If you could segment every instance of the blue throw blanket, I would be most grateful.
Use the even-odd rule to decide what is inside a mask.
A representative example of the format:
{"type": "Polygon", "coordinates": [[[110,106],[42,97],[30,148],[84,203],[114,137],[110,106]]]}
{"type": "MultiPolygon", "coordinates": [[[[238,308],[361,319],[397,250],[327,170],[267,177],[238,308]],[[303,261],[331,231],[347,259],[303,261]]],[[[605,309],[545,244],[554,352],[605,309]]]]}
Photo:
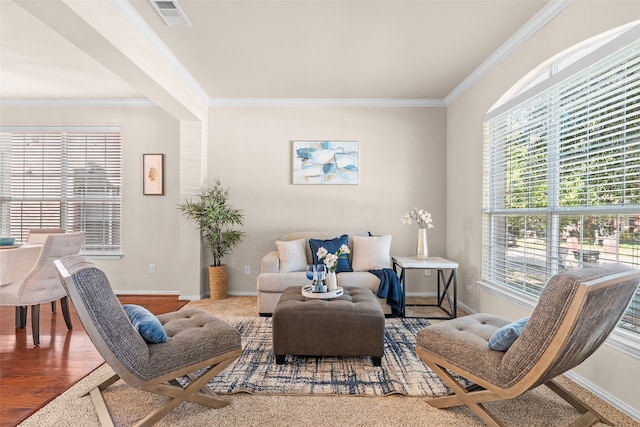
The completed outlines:
{"type": "Polygon", "coordinates": [[[377,294],[378,298],[387,298],[387,304],[390,305],[393,317],[397,317],[401,314],[403,297],[400,281],[396,273],[390,268],[385,268],[380,270],[369,270],[369,272],[379,278],[380,282],[377,294]]]}

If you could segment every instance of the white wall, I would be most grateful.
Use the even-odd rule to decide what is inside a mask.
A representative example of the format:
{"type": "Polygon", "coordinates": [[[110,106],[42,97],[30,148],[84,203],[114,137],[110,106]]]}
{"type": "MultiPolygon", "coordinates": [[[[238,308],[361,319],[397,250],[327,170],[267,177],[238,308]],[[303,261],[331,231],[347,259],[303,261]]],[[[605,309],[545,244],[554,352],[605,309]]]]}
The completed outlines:
{"type": "MultiPolygon", "coordinates": [[[[481,279],[482,249],[482,182],[483,116],[506,91],[534,68],[548,59],[568,48],[591,37],[629,22],[640,17],[640,2],[630,1],[605,2],[577,1],[570,5],[549,24],[537,33],[448,107],[447,116],[447,256],[459,262],[459,293],[461,301],[477,312],[488,312],[514,320],[524,312],[522,308],[480,290],[476,282],[481,279]]],[[[601,391],[605,396],[622,407],[632,408],[640,417],[640,395],[635,384],[627,379],[640,377],[640,361],[606,345],[574,371],[601,391]]]]}
{"type": "MultiPolygon", "coordinates": [[[[228,265],[231,292],[254,292],[261,259],[269,250],[275,249],[275,240],[289,232],[307,230],[331,230],[340,229],[393,235],[392,254],[404,255],[415,253],[417,226],[405,226],[400,221],[400,216],[415,206],[431,210],[436,227],[429,232],[430,250],[433,255],[445,256],[446,221],[445,204],[445,108],[289,108],[273,107],[269,108],[213,108],[209,118],[209,181],[218,176],[231,189],[232,203],[246,212],[246,240],[224,261],[228,265]],[[346,140],[359,142],[360,185],[295,185],[291,184],[292,140],[346,140]],[[244,265],[250,265],[252,274],[248,277],[242,273],[244,265]]],[[[408,281],[409,289],[426,290],[429,284],[424,276],[408,281]]]]}

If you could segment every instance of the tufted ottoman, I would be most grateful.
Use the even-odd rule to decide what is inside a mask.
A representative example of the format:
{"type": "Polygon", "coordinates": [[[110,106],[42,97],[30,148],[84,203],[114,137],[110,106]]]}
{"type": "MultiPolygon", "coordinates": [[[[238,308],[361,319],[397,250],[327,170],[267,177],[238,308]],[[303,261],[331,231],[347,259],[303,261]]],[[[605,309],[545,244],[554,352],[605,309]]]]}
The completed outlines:
{"type": "Polygon", "coordinates": [[[330,300],[304,298],[301,293],[301,287],[288,287],[283,293],[273,312],[272,325],[273,348],[277,364],[284,363],[285,355],[318,356],[371,356],[374,366],[381,366],[381,358],[384,354],[384,339],[385,317],[381,307],[372,291],[368,289],[344,287],[344,295],[330,300]]]}

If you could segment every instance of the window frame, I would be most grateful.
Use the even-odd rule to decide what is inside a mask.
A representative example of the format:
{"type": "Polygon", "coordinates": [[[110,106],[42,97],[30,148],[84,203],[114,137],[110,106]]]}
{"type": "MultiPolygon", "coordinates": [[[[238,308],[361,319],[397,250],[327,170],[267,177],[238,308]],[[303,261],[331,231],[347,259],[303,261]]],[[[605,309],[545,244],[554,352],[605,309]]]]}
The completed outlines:
{"type": "MultiPolygon", "coordinates": [[[[490,123],[500,116],[513,110],[552,89],[558,87],[560,83],[608,57],[615,52],[625,48],[640,39],[640,25],[636,25],[612,39],[610,34],[604,36],[610,39],[604,43],[599,39],[594,41],[595,49],[580,47],[587,54],[582,58],[561,69],[553,65],[546,65],[543,70],[556,70],[548,73],[548,78],[533,85],[529,84],[531,80],[540,79],[541,72],[530,73],[530,81],[520,85],[524,89],[487,113],[484,119],[484,149],[483,226],[483,244],[482,279],[478,283],[483,290],[529,310],[534,309],[538,299],[535,293],[516,288],[505,281],[491,279],[496,263],[503,261],[498,253],[503,252],[502,258],[506,259],[507,242],[510,238],[506,219],[502,229],[496,222],[503,216],[534,216],[545,217],[545,274],[559,270],[561,230],[560,224],[563,217],[569,216],[604,215],[633,216],[640,213],[640,202],[617,207],[607,206],[582,206],[568,208],[559,204],[561,178],[550,173],[546,177],[545,186],[548,193],[545,208],[523,207],[516,209],[499,206],[496,198],[503,197],[509,192],[504,188],[504,194],[496,194],[498,186],[494,186],[492,180],[499,176],[503,184],[508,180],[501,175],[507,169],[498,169],[498,173],[490,153],[492,138],[490,123]],[[506,234],[503,243],[494,237],[502,233],[506,234]]],[[[635,332],[617,327],[610,337],[610,343],[628,354],[640,359],[640,332],[635,332]]],[[[544,155],[547,163],[558,162],[561,138],[557,135],[548,135],[544,148],[550,151],[544,155]]],[[[556,60],[556,64],[571,56],[575,57],[575,50],[556,60]]],[[[616,241],[616,260],[620,257],[619,245],[616,241]]],[[[582,236],[580,236],[580,254],[583,255],[582,236]]],[[[550,115],[551,119],[561,119],[560,115],[550,115]]],[[[635,300],[640,293],[640,288],[636,294],[635,300]]],[[[555,172],[559,169],[550,167],[555,172]]],[[[635,259],[632,254],[631,263],[635,259]]],[[[636,145],[633,139],[631,144],[636,145]]]]}
{"type": "Polygon", "coordinates": [[[20,234],[17,240],[23,242],[26,238],[29,228],[50,227],[87,231],[90,241],[85,243],[80,254],[91,259],[120,259],[122,255],[122,130],[120,126],[50,126],[0,126],[1,143],[0,172],[3,183],[0,189],[2,233],[20,234]],[[32,222],[22,223],[25,207],[17,208],[20,213],[13,212],[16,201],[39,210],[50,209],[51,217],[38,224],[32,222]],[[29,178],[20,166],[16,167],[16,159],[21,159],[27,169],[29,163],[37,168],[34,176],[42,181],[29,188],[29,178]],[[19,139],[41,143],[42,150],[32,151],[27,142],[21,148],[19,139]],[[11,183],[14,173],[22,183],[19,197],[11,193],[17,189],[11,183]],[[19,157],[11,159],[12,144],[23,151],[19,157]],[[104,231],[105,223],[109,224],[110,230],[105,235],[104,231]],[[93,226],[86,221],[94,221],[99,221],[93,226]],[[11,225],[17,219],[19,225],[11,225]],[[76,195],[79,188],[82,196],[76,195]]]}

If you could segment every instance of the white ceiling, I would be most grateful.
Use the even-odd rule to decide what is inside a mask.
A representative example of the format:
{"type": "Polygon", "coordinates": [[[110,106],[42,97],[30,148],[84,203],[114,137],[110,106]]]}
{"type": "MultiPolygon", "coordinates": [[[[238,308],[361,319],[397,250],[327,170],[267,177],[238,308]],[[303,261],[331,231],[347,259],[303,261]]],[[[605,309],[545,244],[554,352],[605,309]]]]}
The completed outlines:
{"type": "MultiPolygon", "coordinates": [[[[356,98],[443,99],[544,7],[549,2],[540,0],[519,1],[495,0],[341,0],[259,0],[255,1],[179,0],[180,5],[191,22],[191,27],[167,27],[147,0],[129,0],[134,9],[210,98],[356,98]]],[[[91,49],[80,49],[11,0],[0,0],[0,99],[144,98],[144,90],[124,81],[118,67],[105,62],[96,48],[96,60],[91,49]]],[[[104,25],[131,26],[130,20],[121,19],[104,25]]],[[[92,0],[100,3],[123,0],[92,0]]],[[[65,0],[45,0],[49,2],[65,2],[65,0]]]]}

